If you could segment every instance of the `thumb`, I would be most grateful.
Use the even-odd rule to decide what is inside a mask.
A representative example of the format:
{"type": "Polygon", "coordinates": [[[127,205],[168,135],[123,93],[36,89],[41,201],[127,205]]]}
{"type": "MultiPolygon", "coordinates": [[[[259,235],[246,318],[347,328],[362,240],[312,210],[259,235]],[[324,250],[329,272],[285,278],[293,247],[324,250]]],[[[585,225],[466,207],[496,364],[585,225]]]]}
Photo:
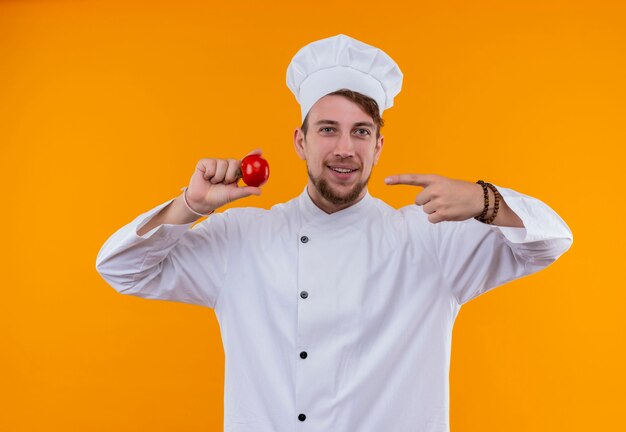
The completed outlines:
{"type": "Polygon", "coordinates": [[[257,195],[257,196],[261,195],[261,188],[257,187],[249,186],[241,187],[234,188],[230,194],[230,199],[235,200],[247,197],[251,195],[257,195]]]}

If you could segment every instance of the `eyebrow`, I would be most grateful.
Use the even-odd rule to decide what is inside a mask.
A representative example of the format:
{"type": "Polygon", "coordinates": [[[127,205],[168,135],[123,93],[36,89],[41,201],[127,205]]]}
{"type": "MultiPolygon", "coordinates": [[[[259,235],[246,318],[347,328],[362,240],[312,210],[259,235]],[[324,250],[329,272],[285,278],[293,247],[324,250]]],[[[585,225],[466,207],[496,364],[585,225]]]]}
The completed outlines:
{"type": "MultiPolygon", "coordinates": [[[[315,127],[323,124],[327,124],[335,126],[337,126],[340,124],[336,121],[332,120],[323,119],[318,121],[315,123],[315,127]]],[[[370,122],[358,122],[353,124],[353,127],[362,126],[366,126],[372,128],[374,128],[374,124],[370,122]]]]}

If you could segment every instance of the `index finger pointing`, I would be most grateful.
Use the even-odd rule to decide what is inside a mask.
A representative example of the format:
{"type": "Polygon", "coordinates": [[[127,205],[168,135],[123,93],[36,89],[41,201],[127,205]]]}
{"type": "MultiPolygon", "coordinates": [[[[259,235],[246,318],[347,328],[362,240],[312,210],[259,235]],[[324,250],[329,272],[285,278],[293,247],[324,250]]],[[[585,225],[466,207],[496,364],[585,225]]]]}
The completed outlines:
{"type": "Polygon", "coordinates": [[[385,178],[385,183],[388,185],[392,185],[401,184],[419,186],[425,187],[429,185],[433,180],[430,175],[420,174],[400,174],[398,175],[393,175],[385,178]]]}

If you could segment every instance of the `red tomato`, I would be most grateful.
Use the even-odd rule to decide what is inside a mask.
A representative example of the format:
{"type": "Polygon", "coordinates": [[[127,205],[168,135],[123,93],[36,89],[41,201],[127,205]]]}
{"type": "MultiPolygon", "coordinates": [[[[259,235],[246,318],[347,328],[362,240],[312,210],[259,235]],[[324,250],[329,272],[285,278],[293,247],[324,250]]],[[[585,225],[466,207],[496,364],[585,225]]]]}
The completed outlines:
{"type": "Polygon", "coordinates": [[[242,180],[249,186],[259,187],[267,181],[269,177],[269,165],[267,160],[258,155],[254,154],[246,156],[242,159],[241,164],[242,180]]]}

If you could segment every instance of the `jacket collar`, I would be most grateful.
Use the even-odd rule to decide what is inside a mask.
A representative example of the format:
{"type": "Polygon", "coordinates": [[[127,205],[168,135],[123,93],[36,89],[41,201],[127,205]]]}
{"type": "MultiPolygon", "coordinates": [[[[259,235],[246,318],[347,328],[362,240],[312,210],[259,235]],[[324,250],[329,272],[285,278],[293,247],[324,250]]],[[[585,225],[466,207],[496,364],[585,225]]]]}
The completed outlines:
{"type": "Polygon", "coordinates": [[[309,194],[306,185],[303,191],[298,198],[299,208],[305,223],[312,222],[317,223],[338,225],[339,226],[354,223],[358,220],[364,218],[373,203],[374,199],[367,190],[364,196],[356,203],[346,208],[330,214],[327,213],[316,205],[312,200],[309,194]]]}

